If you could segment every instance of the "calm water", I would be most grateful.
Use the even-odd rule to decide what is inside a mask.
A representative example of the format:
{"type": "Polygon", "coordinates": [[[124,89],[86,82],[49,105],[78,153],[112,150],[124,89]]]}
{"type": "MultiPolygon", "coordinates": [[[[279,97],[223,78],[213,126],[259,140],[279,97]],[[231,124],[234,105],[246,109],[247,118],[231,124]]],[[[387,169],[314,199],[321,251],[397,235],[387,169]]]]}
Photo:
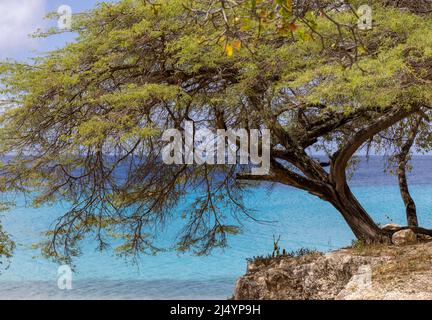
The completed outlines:
{"type": "MultiPolygon", "coordinates": [[[[284,186],[276,186],[270,194],[266,185],[256,188],[247,198],[248,206],[257,210],[257,217],[262,220],[276,221],[270,224],[261,224],[250,221],[246,221],[243,235],[230,237],[230,247],[224,250],[219,250],[207,257],[198,257],[173,253],[163,253],[157,256],[143,256],[136,265],[115,256],[110,252],[101,253],[94,250],[94,245],[90,242],[86,244],[83,256],[76,260],[76,271],[73,276],[73,289],[69,291],[62,291],[57,288],[57,265],[38,257],[38,252],[31,249],[29,245],[41,239],[41,233],[66,209],[61,205],[37,209],[17,208],[3,218],[4,227],[12,235],[18,246],[9,268],[0,272],[0,298],[58,298],[99,299],[225,299],[232,294],[236,278],[244,274],[246,266],[246,258],[257,255],[270,253],[273,246],[273,236],[281,236],[281,246],[291,251],[303,247],[327,251],[351,244],[353,236],[338,213],[328,204],[306,193],[284,186]]],[[[395,177],[384,174],[382,157],[372,157],[368,162],[363,160],[351,183],[354,192],[373,217],[380,223],[394,222],[404,224],[404,208],[397,189],[395,177]]],[[[416,200],[422,226],[432,227],[432,157],[415,157],[415,169],[410,176],[412,193],[416,200]]]]}

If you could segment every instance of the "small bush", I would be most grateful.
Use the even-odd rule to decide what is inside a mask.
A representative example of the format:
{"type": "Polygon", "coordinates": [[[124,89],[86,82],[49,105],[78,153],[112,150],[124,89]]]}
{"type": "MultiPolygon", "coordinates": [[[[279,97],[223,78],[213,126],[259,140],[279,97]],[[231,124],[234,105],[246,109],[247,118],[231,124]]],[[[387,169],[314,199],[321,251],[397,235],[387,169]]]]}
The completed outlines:
{"type": "Polygon", "coordinates": [[[278,261],[288,258],[295,258],[318,253],[318,251],[306,248],[302,248],[294,251],[288,251],[285,249],[281,249],[279,245],[280,237],[276,240],[274,240],[274,245],[272,254],[256,256],[252,258],[248,258],[246,262],[251,263],[258,265],[269,265],[271,262],[278,261]]]}

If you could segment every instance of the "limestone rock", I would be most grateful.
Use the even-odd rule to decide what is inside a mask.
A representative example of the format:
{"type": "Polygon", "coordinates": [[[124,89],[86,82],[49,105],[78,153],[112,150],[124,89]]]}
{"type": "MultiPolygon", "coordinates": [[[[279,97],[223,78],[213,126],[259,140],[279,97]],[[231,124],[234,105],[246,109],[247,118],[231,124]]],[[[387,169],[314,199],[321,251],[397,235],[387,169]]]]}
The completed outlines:
{"type": "Polygon", "coordinates": [[[399,229],[403,226],[397,224],[391,223],[392,224],[387,224],[382,227],[383,230],[394,231],[399,229]]]}
{"type": "Polygon", "coordinates": [[[347,254],[343,250],[340,251],[312,257],[306,257],[287,259],[286,261],[276,262],[270,265],[259,268],[253,268],[254,272],[248,273],[237,281],[234,300],[325,300],[334,299],[338,294],[358,271],[361,266],[370,264],[372,261],[368,258],[347,254]]]}
{"type": "Polygon", "coordinates": [[[392,239],[393,244],[400,246],[404,245],[413,244],[417,242],[417,238],[415,233],[411,230],[409,229],[405,229],[407,230],[402,230],[397,232],[393,234],[392,239]]]}
{"type": "MultiPolygon", "coordinates": [[[[414,245],[400,246],[379,245],[361,248],[343,249],[325,254],[316,253],[304,256],[293,258],[273,259],[264,263],[256,262],[249,268],[246,274],[237,281],[233,299],[240,300],[352,300],[423,299],[432,299],[432,242],[422,242],[414,245]]],[[[413,241],[412,233],[408,238],[413,241]]],[[[408,231],[401,234],[409,234],[408,231]]]]}

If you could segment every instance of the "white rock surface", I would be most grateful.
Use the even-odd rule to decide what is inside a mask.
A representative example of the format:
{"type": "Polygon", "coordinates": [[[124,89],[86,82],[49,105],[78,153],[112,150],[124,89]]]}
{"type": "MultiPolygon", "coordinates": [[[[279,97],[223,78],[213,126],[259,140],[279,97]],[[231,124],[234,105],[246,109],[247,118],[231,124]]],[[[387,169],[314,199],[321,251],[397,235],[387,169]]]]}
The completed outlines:
{"type": "Polygon", "coordinates": [[[390,223],[392,224],[387,224],[383,226],[382,227],[383,231],[384,230],[394,231],[399,229],[403,227],[402,226],[398,224],[390,223]]]}

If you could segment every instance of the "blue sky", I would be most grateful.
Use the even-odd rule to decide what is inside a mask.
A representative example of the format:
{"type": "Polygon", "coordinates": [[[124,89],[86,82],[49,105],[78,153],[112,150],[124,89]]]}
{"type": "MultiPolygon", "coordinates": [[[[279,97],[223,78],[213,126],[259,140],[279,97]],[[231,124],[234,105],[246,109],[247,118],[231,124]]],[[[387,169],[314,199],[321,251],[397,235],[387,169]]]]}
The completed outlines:
{"type": "Polygon", "coordinates": [[[74,13],[93,8],[96,4],[104,1],[94,0],[0,0],[0,59],[10,58],[22,60],[31,56],[51,50],[62,45],[66,42],[73,40],[73,34],[67,34],[58,35],[45,39],[35,39],[28,36],[39,28],[46,29],[57,24],[57,20],[47,20],[43,18],[47,13],[55,11],[56,12],[61,5],[69,5],[74,13]]]}

